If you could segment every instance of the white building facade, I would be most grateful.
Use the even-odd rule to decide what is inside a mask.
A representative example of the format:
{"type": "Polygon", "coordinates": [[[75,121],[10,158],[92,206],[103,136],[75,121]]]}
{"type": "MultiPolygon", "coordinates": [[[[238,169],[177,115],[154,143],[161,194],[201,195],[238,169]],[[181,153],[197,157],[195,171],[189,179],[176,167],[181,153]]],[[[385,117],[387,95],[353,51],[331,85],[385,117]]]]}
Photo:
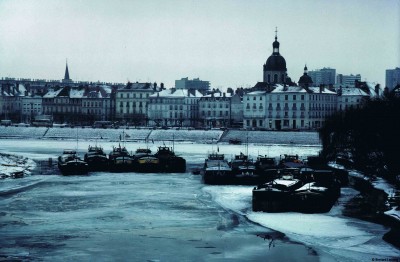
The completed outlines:
{"type": "Polygon", "coordinates": [[[194,90],[176,89],[166,89],[149,96],[148,105],[148,112],[147,116],[149,121],[149,126],[182,127],[198,126],[198,102],[202,95],[199,91],[194,90]]]}
{"type": "Polygon", "coordinates": [[[264,91],[255,91],[244,95],[243,100],[244,109],[243,124],[244,128],[252,129],[279,130],[308,129],[321,127],[325,118],[336,111],[336,93],[328,89],[317,87],[309,87],[305,88],[296,86],[288,86],[276,85],[274,89],[270,92],[264,91]]]}
{"type": "MultiPolygon", "coordinates": [[[[203,127],[210,128],[214,128],[229,127],[233,123],[232,104],[232,98],[236,99],[235,105],[239,104],[237,103],[237,97],[233,96],[229,93],[216,92],[211,94],[204,96],[199,100],[199,116],[203,127]]],[[[238,115],[241,114],[237,107],[234,112],[238,115]]],[[[240,117],[239,115],[235,117],[240,117]]]]}
{"type": "Polygon", "coordinates": [[[158,89],[157,84],[145,83],[128,83],[125,87],[117,90],[115,97],[115,112],[116,112],[115,116],[117,120],[128,123],[131,123],[135,125],[147,125],[148,106],[148,102],[150,95],[154,94],[158,89]]]}

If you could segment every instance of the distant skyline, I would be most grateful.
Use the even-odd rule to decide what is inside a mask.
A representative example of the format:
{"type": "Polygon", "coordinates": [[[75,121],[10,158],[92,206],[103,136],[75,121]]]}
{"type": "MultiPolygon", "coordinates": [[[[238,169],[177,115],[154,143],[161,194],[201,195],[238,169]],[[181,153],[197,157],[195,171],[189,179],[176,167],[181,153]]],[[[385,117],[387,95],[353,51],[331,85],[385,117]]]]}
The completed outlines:
{"type": "Polygon", "coordinates": [[[385,85],[385,70],[400,67],[400,0],[363,1],[353,0],[324,1],[310,0],[301,1],[227,0],[116,1],[50,0],[0,0],[0,77],[7,77],[60,80],[64,77],[65,65],[67,59],[70,77],[74,81],[128,82],[162,82],[169,88],[174,86],[176,80],[186,77],[210,81],[212,88],[243,87],[253,86],[263,79],[263,65],[272,52],[272,44],[277,26],[281,55],[285,58],[289,75],[293,81],[298,82],[306,63],[309,71],[326,67],[335,68],[338,74],[361,74],[361,79],[385,85]]]}

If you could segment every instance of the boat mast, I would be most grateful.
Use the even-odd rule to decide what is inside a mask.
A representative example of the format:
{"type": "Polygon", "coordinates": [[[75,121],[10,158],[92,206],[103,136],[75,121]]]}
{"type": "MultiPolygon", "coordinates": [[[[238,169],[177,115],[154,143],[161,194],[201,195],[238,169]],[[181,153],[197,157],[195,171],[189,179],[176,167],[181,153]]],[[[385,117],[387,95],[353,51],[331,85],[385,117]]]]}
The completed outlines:
{"type": "Polygon", "coordinates": [[[78,155],[78,128],[76,128],[76,151],[75,149],[76,153],[75,158],[75,163],[77,161],[78,155]]]}
{"type": "Polygon", "coordinates": [[[174,132],[173,135],[173,145],[172,150],[174,153],[174,132]]]}
{"type": "Polygon", "coordinates": [[[247,132],[246,141],[246,156],[249,157],[248,154],[248,134],[247,132]]]}

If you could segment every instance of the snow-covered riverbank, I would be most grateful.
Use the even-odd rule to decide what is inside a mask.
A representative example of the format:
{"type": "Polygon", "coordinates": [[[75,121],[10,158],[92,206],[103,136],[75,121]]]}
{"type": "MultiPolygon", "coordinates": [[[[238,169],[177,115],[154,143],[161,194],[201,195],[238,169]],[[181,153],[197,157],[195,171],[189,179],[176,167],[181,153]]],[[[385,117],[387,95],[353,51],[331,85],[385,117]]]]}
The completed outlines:
{"type": "Polygon", "coordinates": [[[31,159],[21,156],[13,155],[2,153],[0,151],[0,177],[4,179],[5,178],[12,178],[16,176],[16,174],[29,175],[36,166],[36,163],[31,159]]]}
{"type": "Polygon", "coordinates": [[[293,144],[316,145],[320,144],[317,132],[288,132],[266,131],[227,130],[226,131],[218,130],[201,130],[179,129],[170,129],[166,130],[158,129],[109,129],[77,128],[62,128],[56,127],[52,128],[38,127],[16,127],[10,126],[8,127],[0,126],[0,138],[7,139],[13,139],[18,138],[25,139],[29,138],[49,140],[76,140],[93,141],[95,140],[109,142],[122,141],[136,142],[145,141],[149,142],[172,141],[182,142],[213,143],[219,142],[224,143],[228,143],[230,139],[239,139],[244,143],[270,144],[285,145],[293,144]]]}

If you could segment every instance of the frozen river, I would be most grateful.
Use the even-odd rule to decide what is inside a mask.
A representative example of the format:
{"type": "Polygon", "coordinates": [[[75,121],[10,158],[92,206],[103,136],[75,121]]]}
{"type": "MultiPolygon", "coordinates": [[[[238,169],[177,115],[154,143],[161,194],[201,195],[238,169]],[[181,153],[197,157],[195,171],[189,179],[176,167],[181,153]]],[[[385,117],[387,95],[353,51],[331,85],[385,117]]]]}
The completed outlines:
{"type": "MultiPolygon", "coordinates": [[[[208,186],[203,184],[200,176],[193,175],[189,172],[181,174],[92,173],[88,176],[35,175],[19,180],[2,180],[0,191],[0,258],[49,261],[239,261],[370,261],[374,258],[384,259],[400,257],[400,251],[381,239],[388,229],[380,225],[341,216],[342,204],[358,192],[350,188],[343,188],[339,203],[327,214],[303,214],[293,213],[271,214],[251,211],[251,186],[208,186]]],[[[58,156],[64,148],[78,148],[81,154],[96,141],[75,141],[71,140],[3,139],[0,143],[0,152],[22,155],[34,159],[45,159],[58,156]]],[[[176,153],[187,159],[188,168],[202,165],[208,152],[217,150],[229,157],[247,149],[242,145],[192,143],[192,141],[174,143],[176,153]]],[[[318,153],[320,146],[314,142],[297,144],[249,143],[248,154],[254,157],[260,154],[278,157],[282,154],[298,154],[303,157],[318,153]]],[[[154,151],[162,142],[145,144],[141,142],[128,142],[127,149],[133,151],[139,147],[149,147],[154,151]]],[[[98,142],[108,153],[116,143],[108,141],[98,142]]],[[[292,136],[291,141],[296,141],[296,133],[282,133],[282,136],[292,136]]],[[[165,144],[172,146],[172,141],[165,144]]]]}

